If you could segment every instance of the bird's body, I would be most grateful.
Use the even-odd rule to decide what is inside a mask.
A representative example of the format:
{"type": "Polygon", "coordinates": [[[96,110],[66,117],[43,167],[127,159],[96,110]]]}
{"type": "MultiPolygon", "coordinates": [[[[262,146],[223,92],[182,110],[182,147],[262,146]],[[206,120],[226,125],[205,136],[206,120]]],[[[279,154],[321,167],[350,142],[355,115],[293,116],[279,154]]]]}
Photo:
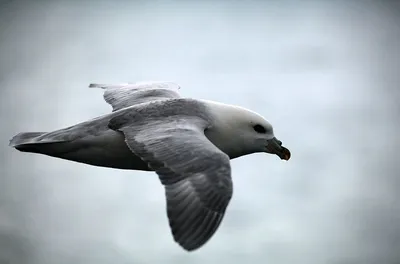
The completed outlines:
{"type": "Polygon", "coordinates": [[[175,90],[180,87],[172,83],[138,83],[140,84],[109,85],[91,84],[90,87],[99,87],[105,89],[104,99],[113,106],[113,112],[70,127],[47,133],[36,132],[20,133],[10,141],[10,145],[21,151],[41,154],[92,165],[120,169],[155,171],[165,187],[167,202],[167,212],[171,229],[175,240],[186,250],[193,250],[199,248],[209,240],[220,224],[232,195],[231,167],[228,160],[256,152],[266,152],[276,154],[283,159],[289,159],[290,153],[274,135],[270,124],[261,116],[249,110],[235,106],[210,101],[181,98],[175,90]]]}
{"type": "MultiPolygon", "coordinates": [[[[17,149],[24,152],[32,152],[96,166],[106,167],[119,169],[140,170],[150,170],[145,162],[139,157],[130,151],[125,142],[125,139],[122,133],[112,130],[108,127],[108,123],[115,113],[111,113],[70,127],[47,133],[33,134],[35,137],[29,139],[28,143],[21,144],[16,146],[17,149]]],[[[25,133],[20,133],[11,142],[19,140],[25,133]]]]}

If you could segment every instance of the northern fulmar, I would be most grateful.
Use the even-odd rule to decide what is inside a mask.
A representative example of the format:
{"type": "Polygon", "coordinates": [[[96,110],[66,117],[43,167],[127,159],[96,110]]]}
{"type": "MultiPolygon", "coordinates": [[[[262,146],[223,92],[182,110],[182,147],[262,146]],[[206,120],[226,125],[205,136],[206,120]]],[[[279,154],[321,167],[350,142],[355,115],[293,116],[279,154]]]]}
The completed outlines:
{"type": "Polygon", "coordinates": [[[215,233],[223,218],[233,192],[230,159],[258,152],[275,154],[284,160],[289,160],[291,154],[274,135],[272,125],[259,114],[244,108],[212,101],[183,98],[178,93],[180,86],[171,82],[143,82],[120,84],[90,84],[89,87],[96,87],[104,89],[104,100],[112,106],[112,112],[85,122],[69,127],[51,132],[27,132],[19,133],[11,139],[10,145],[20,151],[36,153],[92,165],[121,169],[149,171],[155,171],[165,188],[167,214],[171,231],[174,239],[185,250],[192,251],[202,247],[215,233]]]}

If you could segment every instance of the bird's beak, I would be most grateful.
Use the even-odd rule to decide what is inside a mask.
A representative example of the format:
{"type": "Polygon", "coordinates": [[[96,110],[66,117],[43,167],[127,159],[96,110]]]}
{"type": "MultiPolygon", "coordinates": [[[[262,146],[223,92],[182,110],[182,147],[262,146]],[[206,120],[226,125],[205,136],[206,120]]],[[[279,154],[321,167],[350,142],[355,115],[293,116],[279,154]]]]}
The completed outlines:
{"type": "Polygon", "coordinates": [[[280,141],[275,137],[273,137],[273,138],[267,141],[268,142],[267,147],[267,151],[265,152],[278,155],[281,159],[285,160],[289,160],[291,156],[291,155],[290,151],[286,148],[282,146],[282,142],[280,141]]]}

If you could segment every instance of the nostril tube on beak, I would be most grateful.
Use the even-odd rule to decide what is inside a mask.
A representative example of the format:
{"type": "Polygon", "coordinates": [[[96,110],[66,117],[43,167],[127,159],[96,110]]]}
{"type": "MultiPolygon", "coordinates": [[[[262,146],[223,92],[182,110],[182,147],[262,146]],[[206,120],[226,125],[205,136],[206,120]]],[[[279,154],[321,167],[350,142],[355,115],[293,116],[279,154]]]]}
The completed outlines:
{"type": "Polygon", "coordinates": [[[278,140],[275,136],[273,139],[274,143],[280,146],[282,146],[282,141],[278,140]]]}

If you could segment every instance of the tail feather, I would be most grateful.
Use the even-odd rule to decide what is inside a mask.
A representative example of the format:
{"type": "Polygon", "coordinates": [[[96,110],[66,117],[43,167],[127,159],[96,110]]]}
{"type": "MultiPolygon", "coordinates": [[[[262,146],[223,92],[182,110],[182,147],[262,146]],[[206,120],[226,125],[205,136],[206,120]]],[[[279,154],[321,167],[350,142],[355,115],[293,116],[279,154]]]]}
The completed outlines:
{"type": "Polygon", "coordinates": [[[17,147],[22,145],[38,143],[37,138],[42,135],[46,133],[44,132],[23,132],[18,134],[11,139],[9,143],[9,146],[17,148],[17,147]]]}
{"type": "Polygon", "coordinates": [[[18,150],[24,152],[40,153],[44,154],[50,146],[54,143],[59,143],[60,141],[49,140],[47,139],[41,138],[41,136],[47,134],[46,132],[22,132],[24,133],[20,133],[13,137],[10,141],[9,146],[13,147],[18,150]]]}

